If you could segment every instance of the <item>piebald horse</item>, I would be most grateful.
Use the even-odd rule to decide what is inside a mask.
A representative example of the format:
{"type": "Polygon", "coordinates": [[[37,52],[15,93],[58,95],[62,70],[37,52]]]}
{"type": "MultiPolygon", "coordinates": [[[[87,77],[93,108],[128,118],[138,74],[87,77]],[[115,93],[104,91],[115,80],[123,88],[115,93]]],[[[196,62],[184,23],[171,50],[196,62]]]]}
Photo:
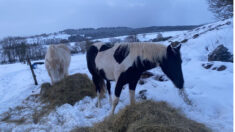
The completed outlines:
{"type": "Polygon", "coordinates": [[[160,66],[163,71],[178,89],[183,89],[184,84],[184,80],[182,72],[181,63],[182,63],[180,51],[181,46],[180,44],[165,46],[160,44],[148,43],[120,43],[112,44],[99,42],[94,44],[88,49],[87,54],[87,64],[89,71],[92,75],[92,79],[96,87],[96,91],[98,96],[98,107],[101,107],[100,100],[100,94],[105,87],[104,80],[106,80],[106,85],[109,95],[109,99],[112,106],[112,114],[114,114],[115,107],[118,104],[120,95],[124,85],[127,84],[129,85],[130,101],[131,104],[135,104],[135,92],[136,86],[141,75],[144,71],[160,66]],[[116,81],[115,92],[115,99],[111,102],[112,101],[110,89],[110,81],[116,81]]]}

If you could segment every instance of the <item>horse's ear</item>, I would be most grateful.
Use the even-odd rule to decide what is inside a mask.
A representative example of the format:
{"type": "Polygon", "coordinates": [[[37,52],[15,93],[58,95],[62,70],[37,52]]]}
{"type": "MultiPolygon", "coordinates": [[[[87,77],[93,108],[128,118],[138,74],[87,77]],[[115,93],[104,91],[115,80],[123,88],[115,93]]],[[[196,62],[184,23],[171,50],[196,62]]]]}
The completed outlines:
{"type": "Polygon", "coordinates": [[[167,49],[167,53],[170,54],[174,54],[175,51],[173,49],[171,45],[168,45],[167,49]]]}
{"type": "Polygon", "coordinates": [[[171,45],[172,50],[176,52],[180,50],[181,46],[180,42],[176,41],[175,42],[171,42],[170,47],[171,45]]]}
{"type": "Polygon", "coordinates": [[[181,47],[181,44],[178,44],[177,47],[175,47],[173,48],[179,51],[181,47]]]}

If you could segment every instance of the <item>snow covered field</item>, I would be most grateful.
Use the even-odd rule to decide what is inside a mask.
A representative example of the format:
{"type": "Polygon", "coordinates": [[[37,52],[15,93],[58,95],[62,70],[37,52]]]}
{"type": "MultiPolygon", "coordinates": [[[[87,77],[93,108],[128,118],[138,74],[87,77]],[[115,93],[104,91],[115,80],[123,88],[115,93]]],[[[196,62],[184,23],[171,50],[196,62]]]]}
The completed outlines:
{"type": "MultiPolygon", "coordinates": [[[[188,39],[188,42],[182,44],[181,50],[183,61],[182,67],[185,81],[185,89],[193,104],[192,106],[186,105],[185,103],[179,95],[177,90],[170,81],[161,82],[157,81],[153,78],[147,78],[145,85],[137,85],[136,92],[137,101],[140,101],[138,92],[145,89],[147,90],[147,98],[157,101],[165,101],[174,107],[180,109],[189,118],[205,124],[215,132],[231,132],[233,129],[233,63],[225,62],[213,62],[213,67],[217,67],[224,64],[227,68],[223,71],[218,71],[210,69],[206,69],[201,66],[202,64],[207,63],[207,55],[219,45],[222,44],[229,49],[230,52],[233,53],[233,23],[232,19],[228,19],[228,20],[206,25],[190,31],[182,31],[163,33],[163,36],[173,36],[172,41],[188,39]],[[197,38],[193,39],[194,34],[200,34],[197,38]]],[[[102,108],[95,108],[96,99],[92,99],[87,97],[73,105],[65,104],[57,108],[47,116],[42,118],[36,125],[30,118],[26,119],[25,123],[20,125],[12,123],[0,122],[0,130],[5,131],[14,131],[18,132],[23,131],[69,131],[75,127],[84,126],[91,126],[93,123],[101,121],[108,115],[111,109],[107,98],[102,100],[102,108]]],[[[33,100],[23,101],[29,96],[40,92],[40,84],[51,81],[50,80],[45,68],[44,65],[39,65],[35,71],[39,84],[39,86],[35,86],[32,77],[29,67],[25,64],[15,63],[17,64],[0,65],[0,119],[5,118],[2,113],[6,112],[10,108],[14,109],[15,106],[27,106],[27,111],[20,112],[11,118],[16,119],[22,117],[28,117],[32,116],[32,109],[29,107],[37,107],[39,104],[33,100]]],[[[86,64],[86,59],[84,54],[73,55],[69,71],[70,74],[79,73],[87,73],[90,78],[90,76],[86,64]]],[[[120,102],[116,108],[116,112],[129,104],[129,93],[126,87],[122,92],[120,102]]],[[[141,41],[145,41],[146,38],[151,39],[156,37],[157,33],[155,34],[146,34],[145,38],[140,38],[144,35],[137,35],[141,41]]],[[[159,68],[156,68],[150,71],[157,75],[161,75],[163,74],[159,68]]],[[[113,81],[112,86],[112,92],[113,94],[115,84],[113,81]]],[[[168,41],[161,43],[168,45],[168,41]]],[[[106,39],[101,40],[106,42],[106,39]]]]}

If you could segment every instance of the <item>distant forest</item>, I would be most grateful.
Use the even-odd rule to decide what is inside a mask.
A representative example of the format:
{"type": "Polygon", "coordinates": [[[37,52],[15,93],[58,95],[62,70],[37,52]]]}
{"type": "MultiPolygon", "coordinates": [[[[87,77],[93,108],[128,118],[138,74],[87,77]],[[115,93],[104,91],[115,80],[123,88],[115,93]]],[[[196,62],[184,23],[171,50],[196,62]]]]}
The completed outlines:
{"type": "Polygon", "coordinates": [[[92,28],[72,29],[65,29],[65,30],[53,33],[45,34],[47,33],[42,34],[24,37],[18,37],[20,36],[13,37],[9,37],[5,38],[2,40],[0,40],[0,45],[4,43],[6,43],[6,39],[9,40],[9,39],[17,41],[21,43],[23,41],[30,38],[34,38],[38,39],[38,44],[43,44],[43,45],[47,44],[47,45],[52,43],[56,44],[59,43],[78,42],[82,42],[82,41],[98,39],[105,38],[109,38],[127,35],[134,35],[146,33],[160,32],[169,31],[191,30],[200,26],[202,25],[190,25],[188,26],[156,26],[139,28],[121,27],[112,27],[92,28]],[[55,35],[60,34],[67,34],[69,35],[68,39],[58,38],[59,39],[54,38],[48,39],[41,39],[53,34],[55,35]]]}
{"type": "Polygon", "coordinates": [[[68,34],[75,37],[74,38],[74,40],[77,36],[77,39],[84,37],[89,38],[95,39],[106,38],[121,36],[126,35],[133,35],[145,33],[159,32],[168,31],[175,31],[186,30],[190,30],[198,27],[201,25],[192,25],[188,26],[157,26],[138,28],[120,27],[112,27],[96,28],[98,29],[92,28],[74,29],[67,29],[59,32],[62,33],[68,34]]]}
{"type": "MultiPolygon", "coordinates": [[[[137,34],[141,34],[157,32],[172,31],[189,30],[199,27],[197,26],[161,26],[157,27],[156,25],[152,27],[137,28],[121,27],[109,27],[101,28],[93,29],[95,28],[72,29],[67,29],[59,32],[48,34],[43,34],[25,37],[7,37],[0,41],[0,63],[7,63],[24,62],[27,57],[33,60],[43,59],[45,55],[46,49],[46,45],[63,43],[69,45],[70,42],[75,42],[74,46],[71,47],[71,53],[73,54],[81,52],[83,53],[86,52],[87,47],[92,44],[94,40],[102,38],[110,38],[111,43],[121,42],[121,40],[113,38],[114,37],[127,35],[123,42],[139,42],[138,37],[137,39],[137,34]],[[58,37],[57,38],[53,37],[49,37],[50,35],[59,36],[62,34],[68,34],[68,38],[58,37]],[[28,39],[32,39],[35,41],[28,41],[28,39]]],[[[150,41],[154,42],[163,41],[167,40],[171,38],[171,36],[164,37],[159,33],[156,38],[150,41]]]]}

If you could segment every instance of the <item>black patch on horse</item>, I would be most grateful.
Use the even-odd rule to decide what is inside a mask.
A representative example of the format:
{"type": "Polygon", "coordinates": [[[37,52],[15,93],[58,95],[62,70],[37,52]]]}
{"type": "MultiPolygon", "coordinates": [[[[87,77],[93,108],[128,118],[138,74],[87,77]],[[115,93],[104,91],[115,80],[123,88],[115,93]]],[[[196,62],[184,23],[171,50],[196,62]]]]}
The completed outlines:
{"type": "Polygon", "coordinates": [[[108,80],[103,69],[99,70],[99,72],[100,76],[106,80],[108,80]]]}
{"type": "Polygon", "coordinates": [[[128,55],[130,51],[128,45],[120,45],[115,51],[114,55],[113,55],[115,59],[119,64],[122,63],[122,62],[128,55]]]}
{"type": "Polygon", "coordinates": [[[112,80],[108,80],[105,73],[103,69],[99,70],[99,72],[100,76],[106,80],[106,87],[110,96],[111,93],[111,86],[110,81],[112,80]]]}
{"type": "Polygon", "coordinates": [[[135,66],[137,71],[140,72],[144,72],[145,71],[153,68],[156,67],[156,63],[154,62],[152,62],[146,59],[142,60],[140,60],[142,59],[138,56],[133,66],[135,66]]]}
{"type": "MultiPolygon", "coordinates": [[[[128,82],[130,90],[135,90],[138,80],[139,81],[141,74],[145,71],[153,68],[156,67],[156,63],[150,61],[146,59],[143,60],[138,56],[132,66],[128,68],[125,72],[123,72],[120,74],[118,82],[121,86],[127,84],[128,82]]],[[[119,97],[122,89],[122,87],[118,87],[116,88],[115,89],[115,96],[118,97],[119,97]]]]}
{"type": "Polygon", "coordinates": [[[100,52],[107,50],[113,47],[115,45],[110,43],[104,43],[106,44],[102,45],[99,51],[100,52]]]}

